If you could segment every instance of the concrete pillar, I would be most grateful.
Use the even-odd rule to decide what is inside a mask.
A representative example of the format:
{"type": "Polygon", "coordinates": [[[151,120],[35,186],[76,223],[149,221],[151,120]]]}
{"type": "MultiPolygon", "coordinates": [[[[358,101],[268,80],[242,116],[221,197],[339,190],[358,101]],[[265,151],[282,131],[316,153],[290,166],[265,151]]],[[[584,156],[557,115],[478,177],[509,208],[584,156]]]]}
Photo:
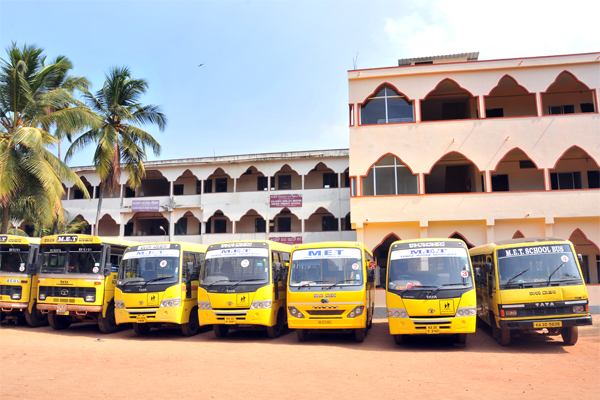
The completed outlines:
{"type": "Polygon", "coordinates": [[[169,196],[172,197],[173,197],[174,193],[174,182],[172,181],[169,182],[170,186],[170,192],[169,196]]]}
{"type": "Polygon", "coordinates": [[[479,115],[480,120],[481,119],[485,119],[486,117],[485,105],[484,96],[478,96],[479,115]]]}
{"type": "Polygon", "coordinates": [[[427,238],[428,236],[428,221],[420,221],[420,228],[419,237],[422,238],[427,238]]]}
{"type": "Polygon", "coordinates": [[[301,189],[304,190],[305,184],[305,175],[301,175],[301,189]]]}
{"type": "Polygon", "coordinates": [[[540,117],[543,115],[542,101],[541,93],[540,92],[536,92],[536,102],[537,116],[540,117]]]}
{"type": "Polygon", "coordinates": [[[495,221],[492,219],[487,219],[486,222],[486,243],[491,243],[495,241],[494,229],[495,227],[495,221]]]}
{"type": "Polygon", "coordinates": [[[233,191],[234,193],[237,192],[237,179],[233,179],[233,191]]]}
{"type": "Polygon", "coordinates": [[[67,195],[66,199],[68,200],[70,199],[70,195],[71,187],[68,187],[67,190],[67,195]]]}
{"type": "Polygon", "coordinates": [[[550,174],[549,169],[545,168],[544,171],[544,182],[545,190],[547,190],[547,191],[551,190],[551,185],[550,174]]]}
{"type": "Polygon", "coordinates": [[[487,170],[485,172],[485,192],[489,192],[488,193],[492,192],[491,173],[491,171],[487,170]]]}
{"type": "Polygon", "coordinates": [[[420,123],[421,121],[421,113],[420,100],[418,99],[417,98],[414,102],[414,118],[416,123],[420,123]]]}
{"type": "MultiPolygon", "coordinates": [[[[169,241],[171,241],[173,240],[174,232],[174,227],[175,223],[174,218],[174,213],[172,210],[169,214],[169,233],[168,238],[169,236],[169,241]]],[[[172,194],[173,185],[171,181],[171,192],[172,194]]]]}
{"type": "Polygon", "coordinates": [[[420,173],[418,174],[419,184],[419,194],[424,195],[422,194],[426,194],[425,191],[425,180],[424,173],[420,173]]]}
{"type": "Polygon", "coordinates": [[[236,221],[233,221],[232,219],[232,233],[235,234],[236,232],[236,221]]]}
{"type": "Polygon", "coordinates": [[[96,198],[96,196],[97,186],[93,186],[93,189],[91,194],[90,194],[92,199],[96,198]]]}

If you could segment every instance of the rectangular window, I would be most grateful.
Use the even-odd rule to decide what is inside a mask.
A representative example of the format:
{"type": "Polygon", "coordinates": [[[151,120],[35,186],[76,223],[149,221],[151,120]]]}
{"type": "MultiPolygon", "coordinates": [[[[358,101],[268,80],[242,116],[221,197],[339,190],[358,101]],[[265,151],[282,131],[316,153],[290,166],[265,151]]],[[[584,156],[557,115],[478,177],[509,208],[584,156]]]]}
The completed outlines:
{"type": "Polygon", "coordinates": [[[332,216],[323,216],[322,219],[322,231],[337,231],[338,229],[338,219],[332,216]]]}
{"type": "Polygon", "coordinates": [[[338,186],[338,177],[337,173],[324,173],[323,176],[323,188],[337,188],[338,186]]]}
{"type": "Polygon", "coordinates": [[[278,178],[278,190],[282,190],[291,189],[292,187],[291,175],[279,175],[278,178]]]}
{"type": "Polygon", "coordinates": [[[226,233],[227,229],[227,220],[223,219],[217,219],[219,220],[214,220],[214,233],[226,233]]]}
{"type": "Polygon", "coordinates": [[[261,191],[262,189],[263,191],[268,189],[268,177],[262,176],[258,176],[257,179],[257,190],[261,191]]]}
{"type": "Polygon", "coordinates": [[[262,218],[255,218],[255,232],[258,233],[262,233],[266,232],[266,221],[262,218]]]}
{"type": "Polygon", "coordinates": [[[507,174],[503,174],[501,175],[492,175],[491,179],[492,183],[492,191],[494,192],[505,191],[509,191],[509,185],[508,176],[507,174]]]}
{"type": "Polygon", "coordinates": [[[218,178],[216,179],[215,180],[215,192],[219,193],[223,192],[227,192],[227,178],[218,178]]]}
{"type": "Polygon", "coordinates": [[[183,195],[184,193],[184,185],[182,184],[174,184],[173,189],[173,194],[177,196],[178,195],[183,195]]]}
{"type": "Polygon", "coordinates": [[[278,218],[277,231],[280,232],[291,232],[291,218],[289,217],[280,217],[278,218]]]}
{"type": "Polygon", "coordinates": [[[582,189],[581,176],[581,172],[568,172],[566,173],[551,173],[551,186],[552,190],[559,190],[578,189],[582,189]]]}
{"type": "Polygon", "coordinates": [[[580,106],[581,110],[581,113],[591,113],[595,112],[594,109],[594,104],[592,103],[581,103],[580,106]]]}
{"type": "Polygon", "coordinates": [[[575,109],[574,105],[563,105],[559,106],[550,106],[548,107],[550,116],[551,115],[566,114],[574,113],[575,109]]]}
{"type": "Polygon", "coordinates": [[[503,110],[503,108],[496,108],[492,109],[486,109],[486,117],[489,118],[493,118],[504,117],[503,110]]]}
{"type": "Polygon", "coordinates": [[[357,195],[356,184],[356,177],[352,177],[350,182],[351,186],[351,196],[354,197],[357,195]]]}
{"type": "Polygon", "coordinates": [[[209,179],[205,181],[204,188],[204,193],[212,193],[212,179],[209,179]]]}
{"type": "Polygon", "coordinates": [[[175,235],[186,235],[187,233],[187,218],[181,218],[175,225],[175,235]]]}
{"type": "Polygon", "coordinates": [[[350,186],[350,181],[349,172],[345,172],[344,175],[344,186],[345,188],[349,188],[350,186]]]}
{"type": "Polygon", "coordinates": [[[600,188],[600,170],[598,171],[587,171],[588,183],[588,188],[600,188]]]}
{"type": "Polygon", "coordinates": [[[349,105],[349,126],[354,126],[354,105],[349,105]]]}

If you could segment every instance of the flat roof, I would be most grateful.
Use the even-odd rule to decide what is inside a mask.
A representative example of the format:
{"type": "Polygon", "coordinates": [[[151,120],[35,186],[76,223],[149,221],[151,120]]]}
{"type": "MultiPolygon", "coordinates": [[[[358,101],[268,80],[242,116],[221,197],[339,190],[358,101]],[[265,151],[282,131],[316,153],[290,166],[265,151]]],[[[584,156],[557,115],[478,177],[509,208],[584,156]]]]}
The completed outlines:
{"type": "Polygon", "coordinates": [[[398,66],[411,65],[415,63],[419,63],[431,61],[444,60],[449,60],[463,59],[464,62],[469,61],[474,61],[478,60],[479,52],[472,52],[468,53],[464,53],[447,55],[443,55],[424,57],[414,58],[398,59],[398,66]]]}

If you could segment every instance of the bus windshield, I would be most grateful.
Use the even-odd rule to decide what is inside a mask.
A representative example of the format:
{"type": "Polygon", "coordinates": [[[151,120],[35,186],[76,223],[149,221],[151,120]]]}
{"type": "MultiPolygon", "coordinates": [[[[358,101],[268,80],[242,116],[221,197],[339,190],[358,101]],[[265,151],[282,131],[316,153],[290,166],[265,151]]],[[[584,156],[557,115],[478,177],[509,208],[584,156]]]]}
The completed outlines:
{"type": "Polygon", "coordinates": [[[396,290],[430,289],[435,288],[441,289],[445,288],[454,289],[472,286],[472,277],[470,277],[470,265],[466,248],[454,248],[434,248],[393,250],[390,259],[388,288],[396,290]]]}
{"type": "Polygon", "coordinates": [[[43,249],[43,260],[41,273],[54,274],[97,274],[101,272],[102,254],[102,245],[85,244],[81,245],[64,246],[43,249]]]}
{"type": "Polygon", "coordinates": [[[159,284],[179,282],[180,264],[180,249],[165,249],[159,250],[128,251],[124,253],[122,264],[119,270],[119,285],[137,282],[141,284],[155,283],[159,284]]]}
{"type": "Polygon", "coordinates": [[[24,249],[13,247],[2,246],[0,249],[0,272],[19,273],[25,273],[26,269],[26,265],[28,258],[29,253],[29,249],[24,249]]]}
{"type": "Polygon", "coordinates": [[[238,248],[210,250],[206,253],[202,269],[202,273],[200,279],[200,284],[216,284],[214,285],[228,284],[235,282],[263,283],[269,281],[269,249],[251,247],[253,248],[238,248]]]}
{"type": "Polygon", "coordinates": [[[505,248],[497,250],[498,266],[500,284],[501,288],[506,288],[523,284],[561,282],[577,280],[581,280],[581,276],[573,253],[570,246],[566,244],[558,245],[539,245],[505,248]]]}
{"type": "Polygon", "coordinates": [[[351,285],[355,286],[363,284],[363,274],[361,250],[357,248],[328,248],[326,249],[316,249],[296,250],[292,255],[292,260],[290,272],[290,286],[329,286],[333,284],[337,286],[347,286],[351,285]]]}

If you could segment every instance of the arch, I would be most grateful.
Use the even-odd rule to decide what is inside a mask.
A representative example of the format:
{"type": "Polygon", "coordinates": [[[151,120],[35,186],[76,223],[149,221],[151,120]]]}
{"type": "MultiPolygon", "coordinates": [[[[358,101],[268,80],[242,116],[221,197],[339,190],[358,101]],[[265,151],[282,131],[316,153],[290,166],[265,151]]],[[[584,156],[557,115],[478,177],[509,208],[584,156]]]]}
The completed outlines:
{"type": "Polygon", "coordinates": [[[475,245],[470,242],[461,234],[457,231],[454,232],[454,233],[449,236],[449,238],[459,239],[463,241],[467,245],[468,249],[475,247],[475,245]]]}
{"type": "MultiPolygon", "coordinates": [[[[75,185],[71,187],[71,189],[69,199],[70,200],[81,199],[85,199],[84,193],[76,186],[75,185]]],[[[79,177],[84,185],[88,191],[90,198],[91,199],[95,198],[94,197],[93,189],[94,187],[85,176],[79,176],[79,177]]]]}
{"type": "Polygon", "coordinates": [[[523,238],[525,238],[524,234],[519,230],[517,230],[512,237],[512,239],[523,238]]]}
{"type": "Polygon", "coordinates": [[[141,179],[141,184],[137,190],[135,194],[139,197],[147,197],[170,196],[170,183],[160,170],[147,170],[144,178],[141,179]]]}
{"type": "Polygon", "coordinates": [[[393,233],[390,233],[383,238],[380,243],[373,247],[373,254],[379,270],[379,272],[376,276],[377,284],[379,286],[385,286],[387,266],[389,251],[392,243],[398,240],[401,240],[400,237],[393,233]]]}
{"type": "Polygon", "coordinates": [[[533,163],[536,169],[541,169],[533,159],[528,155],[526,151],[521,148],[517,146],[512,148],[505,153],[499,160],[496,165],[494,169],[490,170],[490,172],[496,172],[498,169],[498,167],[503,160],[512,152],[516,150],[522,152],[525,157],[533,163]]]}
{"type": "Polygon", "coordinates": [[[515,147],[507,152],[497,163],[495,169],[490,171],[491,175],[492,192],[507,191],[524,191],[545,190],[544,173],[543,169],[539,168],[535,162],[519,147],[515,147]]]}
{"type": "Polygon", "coordinates": [[[363,196],[380,195],[411,195],[419,194],[419,179],[418,174],[413,173],[412,169],[393,153],[386,153],[370,166],[366,174],[360,176],[361,180],[361,193],[363,196]],[[377,176],[377,169],[381,169],[382,175],[377,176]],[[405,166],[408,170],[403,170],[405,166]],[[392,158],[395,161],[391,163],[392,158]]]}
{"type": "Polygon", "coordinates": [[[302,232],[302,223],[299,217],[293,213],[291,211],[289,208],[285,207],[277,214],[273,218],[270,222],[270,232],[302,232]]]}
{"type": "Polygon", "coordinates": [[[314,232],[335,231],[339,231],[339,220],[330,212],[324,207],[319,207],[316,211],[309,216],[305,221],[305,232],[314,232]]]}
{"type": "Polygon", "coordinates": [[[201,234],[201,221],[190,211],[188,211],[176,221],[174,225],[174,235],[197,235],[201,234]]]}
{"type": "Polygon", "coordinates": [[[450,151],[443,156],[434,163],[429,172],[425,173],[425,193],[429,194],[436,193],[459,193],[480,192],[484,192],[484,177],[478,165],[458,151],[450,151]]]}
{"type": "Polygon", "coordinates": [[[304,178],[304,189],[336,188],[340,186],[339,183],[339,176],[333,169],[329,167],[323,162],[318,162],[316,166],[307,173],[304,178]]]}
{"type": "Polygon", "coordinates": [[[302,178],[300,174],[289,166],[288,164],[284,164],[278,171],[274,173],[271,182],[271,190],[298,190],[302,189],[302,178]]]}
{"type": "Polygon", "coordinates": [[[344,231],[351,231],[353,230],[351,224],[351,212],[349,212],[342,218],[341,219],[341,230],[344,231]]]}
{"type": "Polygon", "coordinates": [[[498,84],[491,90],[487,96],[484,96],[485,112],[481,114],[488,118],[510,117],[537,116],[537,110],[536,97],[535,93],[531,93],[524,87],[516,82],[515,78],[506,73],[498,82],[498,84]]]}
{"type": "Polygon", "coordinates": [[[97,231],[99,236],[120,236],[120,226],[114,218],[110,214],[106,213],[99,219],[97,231]]]}
{"type": "Polygon", "coordinates": [[[201,185],[198,183],[201,182],[198,178],[190,169],[187,169],[173,181],[173,195],[193,195],[201,193],[201,185]]]}
{"type": "Polygon", "coordinates": [[[599,283],[598,268],[596,268],[598,258],[600,257],[600,249],[598,245],[589,239],[586,236],[581,229],[576,228],[570,236],[569,239],[573,244],[579,259],[581,269],[585,283],[590,284],[590,283],[595,284],[599,283]]]}
{"type": "Polygon", "coordinates": [[[407,167],[408,167],[411,172],[411,174],[416,175],[416,174],[408,164],[403,161],[400,157],[395,154],[391,152],[389,152],[382,155],[373,163],[369,166],[366,172],[366,174],[362,175],[360,175],[361,178],[366,177],[371,169],[385,157],[390,156],[392,156],[396,158],[401,161],[401,163],[407,167]]]}
{"type": "Polygon", "coordinates": [[[236,180],[236,192],[240,192],[261,191],[268,190],[268,178],[260,171],[254,166],[249,166],[236,180]]]}
{"type": "Polygon", "coordinates": [[[213,172],[213,173],[208,176],[204,182],[204,188],[203,193],[216,193],[233,192],[233,181],[232,177],[228,174],[221,168],[217,167],[213,172]]]}
{"type": "Polygon", "coordinates": [[[400,123],[414,122],[414,105],[413,100],[408,97],[394,86],[388,83],[383,83],[378,86],[374,92],[370,95],[361,103],[359,103],[360,109],[360,125],[400,123]],[[388,96],[388,91],[392,92],[388,96]]]}
{"type": "Polygon", "coordinates": [[[573,145],[564,151],[561,156],[557,159],[552,169],[556,169],[558,165],[558,164],[567,153],[576,148],[580,150],[582,152],[593,161],[597,168],[600,168],[600,165],[597,160],[593,157],[586,151],[581,147],[577,145],[573,145]]]}
{"type": "Polygon", "coordinates": [[[169,234],[169,227],[170,225],[168,220],[161,212],[137,212],[131,216],[131,217],[126,223],[124,236],[165,236],[169,234]]]}
{"type": "Polygon", "coordinates": [[[572,146],[565,151],[555,164],[554,168],[550,169],[550,185],[552,190],[585,189],[595,189],[600,188],[600,169],[597,162],[588,153],[578,146],[572,146]],[[590,158],[594,163],[588,162],[590,158]]]}
{"type": "Polygon", "coordinates": [[[442,80],[435,86],[435,88],[434,89],[427,93],[427,94],[422,100],[421,98],[422,101],[427,99],[431,94],[437,91],[440,86],[446,82],[450,82],[457,86],[460,90],[465,92],[468,93],[471,98],[475,98],[477,96],[475,96],[468,90],[464,88],[454,80],[450,78],[446,78],[442,80]]]}
{"type": "Polygon", "coordinates": [[[587,237],[583,231],[581,229],[577,228],[576,228],[570,236],[569,239],[570,241],[574,241],[572,240],[574,236],[574,235],[579,234],[583,237],[583,239],[592,245],[595,249],[597,253],[600,253],[600,247],[595,243],[589,239],[587,237]]]}
{"type": "Polygon", "coordinates": [[[588,85],[579,80],[573,73],[567,70],[563,70],[541,95],[542,105],[542,112],[543,116],[550,115],[571,114],[575,113],[598,112],[596,104],[596,95],[594,90],[590,89],[588,85]]]}
{"type": "Polygon", "coordinates": [[[206,221],[206,233],[220,234],[225,233],[233,233],[233,223],[231,219],[227,216],[220,210],[216,210],[206,221]]]}
{"type": "MultiPolygon", "coordinates": [[[[573,73],[567,70],[563,70],[563,71],[559,73],[555,79],[548,87],[543,93],[552,93],[551,89],[554,87],[567,85],[570,77],[577,84],[583,86],[583,90],[591,90],[588,86],[577,78],[573,73]]],[[[581,89],[576,89],[579,90],[581,89]]]]}
{"type": "Polygon", "coordinates": [[[259,213],[254,209],[249,209],[244,215],[240,217],[240,220],[236,222],[236,233],[266,233],[266,221],[263,215],[259,213]]]}
{"type": "Polygon", "coordinates": [[[411,102],[415,100],[413,99],[412,99],[407,96],[402,92],[394,85],[388,82],[384,82],[377,86],[376,88],[372,93],[368,95],[362,103],[358,103],[360,107],[361,106],[368,102],[369,98],[374,97],[374,95],[386,86],[388,86],[392,88],[395,92],[404,97],[411,102]]]}
{"type": "Polygon", "coordinates": [[[504,89],[501,86],[503,82],[508,82],[506,81],[511,80],[517,88],[521,89],[527,94],[532,94],[532,93],[528,91],[525,87],[519,84],[515,78],[508,74],[505,74],[504,76],[500,78],[497,85],[493,88],[490,91],[485,97],[489,97],[493,95],[491,94],[498,89],[500,90],[504,89]]]}
{"type": "Polygon", "coordinates": [[[439,82],[434,89],[427,94],[420,102],[421,108],[421,122],[473,119],[478,118],[479,105],[476,97],[468,90],[460,86],[457,82],[450,78],[446,78],[439,82]]]}

